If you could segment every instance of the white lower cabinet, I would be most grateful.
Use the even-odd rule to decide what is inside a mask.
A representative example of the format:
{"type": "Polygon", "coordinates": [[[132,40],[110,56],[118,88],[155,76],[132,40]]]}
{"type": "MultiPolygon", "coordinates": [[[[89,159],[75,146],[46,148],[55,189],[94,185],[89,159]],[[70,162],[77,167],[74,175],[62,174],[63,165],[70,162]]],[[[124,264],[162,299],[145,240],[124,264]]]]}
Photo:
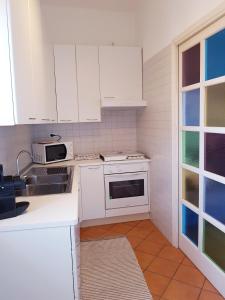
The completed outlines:
{"type": "Polygon", "coordinates": [[[82,220],[88,220],[92,219],[105,218],[105,199],[104,184],[103,165],[94,165],[92,166],[80,167],[81,185],[81,192],[82,214],[82,220]]]}
{"type": "Polygon", "coordinates": [[[8,232],[0,232],[0,247],[1,251],[0,260],[0,288],[1,294],[0,298],[6,300],[47,300],[51,299],[58,300],[70,300],[79,299],[79,264],[78,259],[79,255],[74,255],[79,249],[79,241],[75,240],[80,238],[75,236],[74,227],[69,227],[48,228],[8,232]]]}

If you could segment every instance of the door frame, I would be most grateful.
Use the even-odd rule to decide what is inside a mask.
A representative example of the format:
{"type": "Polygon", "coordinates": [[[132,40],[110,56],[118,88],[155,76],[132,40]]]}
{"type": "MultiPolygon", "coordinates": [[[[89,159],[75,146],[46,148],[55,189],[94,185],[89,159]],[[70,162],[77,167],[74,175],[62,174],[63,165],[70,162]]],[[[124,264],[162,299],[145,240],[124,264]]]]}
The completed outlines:
{"type": "Polygon", "coordinates": [[[171,47],[171,62],[172,60],[171,69],[171,92],[172,120],[172,175],[171,173],[172,179],[172,242],[175,247],[179,247],[179,150],[179,91],[178,87],[179,79],[179,46],[221,18],[225,16],[225,2],[218,6],[218,7],[202,18],[173,40],[171,47]]]}

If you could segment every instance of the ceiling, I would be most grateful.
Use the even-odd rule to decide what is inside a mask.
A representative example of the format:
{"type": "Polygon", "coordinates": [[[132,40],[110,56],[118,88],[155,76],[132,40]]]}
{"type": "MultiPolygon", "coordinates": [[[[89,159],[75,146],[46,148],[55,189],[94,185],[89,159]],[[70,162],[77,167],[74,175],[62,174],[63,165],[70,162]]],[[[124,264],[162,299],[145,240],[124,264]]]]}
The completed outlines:
{"type": "Polygon", "coordinates": [[[48,4],[55,5],[53,4],[60,5],[72,5],[79,8],[85,8],[101,10],[122,11],[134,11],[138,9],[142,1],[143,0],[41,0],[42,4],[48,4]]]}

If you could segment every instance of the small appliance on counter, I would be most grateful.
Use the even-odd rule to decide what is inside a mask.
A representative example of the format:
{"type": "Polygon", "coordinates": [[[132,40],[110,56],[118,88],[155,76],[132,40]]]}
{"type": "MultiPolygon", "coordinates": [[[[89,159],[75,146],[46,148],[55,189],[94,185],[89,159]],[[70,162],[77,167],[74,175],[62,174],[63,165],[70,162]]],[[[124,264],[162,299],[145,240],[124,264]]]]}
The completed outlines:
{"type": "Polygon", "coordinates": [[[15,217],[21,214],[28,208],[29,204],[29,202],[20,202],[16,203],[15,198],[15,194],[16,190],[20,190],[25,188],[26,186],[24,181],[19,178],[21,177],[15,176],[3,176],[3,167],[4,166],[0,165],[0,220],[3,219],[15,217]]]}
{"type": "Polygon", "coordinates": [[[41,142],[33,143],[32,146],[32,152],[33,162],[36,163],[42,164],[46,164],[70,160],[74,159],[73,146],[73,142],[71,141],[67,142],[53,141],[48,141],[47,143],[43,141],[39,141],[41,142]]]}

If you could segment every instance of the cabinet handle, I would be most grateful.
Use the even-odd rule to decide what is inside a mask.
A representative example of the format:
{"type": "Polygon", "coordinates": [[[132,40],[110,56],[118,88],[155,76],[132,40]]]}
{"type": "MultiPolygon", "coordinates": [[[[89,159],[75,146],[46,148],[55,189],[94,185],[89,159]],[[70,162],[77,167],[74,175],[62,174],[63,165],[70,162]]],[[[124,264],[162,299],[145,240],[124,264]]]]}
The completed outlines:
{"type": "Polygon", "coordinates": [[[107,97],[103,97],[106,99],[115,99],[117,97],[109,96],[107,97]]]}
{"type": "Polygon", "coordinates": [[[29,120],[35,120],[37,119],[33,117],[29,117],[29,120]]]}
{"type": "Polygon", "coordinates": [[[98,121],[98,119],[96,118],[88,118],[85,120],[90,121],[98,121]]]}
{"type": "Polygon", "coordinates": [[[62,122],[72,122],[72,120],[59,120],[62,122]]]}
{"type": "Polygon", "coordinates": [[[42,121],[50,121],[50,119],[42,119],[42,121]]]}

